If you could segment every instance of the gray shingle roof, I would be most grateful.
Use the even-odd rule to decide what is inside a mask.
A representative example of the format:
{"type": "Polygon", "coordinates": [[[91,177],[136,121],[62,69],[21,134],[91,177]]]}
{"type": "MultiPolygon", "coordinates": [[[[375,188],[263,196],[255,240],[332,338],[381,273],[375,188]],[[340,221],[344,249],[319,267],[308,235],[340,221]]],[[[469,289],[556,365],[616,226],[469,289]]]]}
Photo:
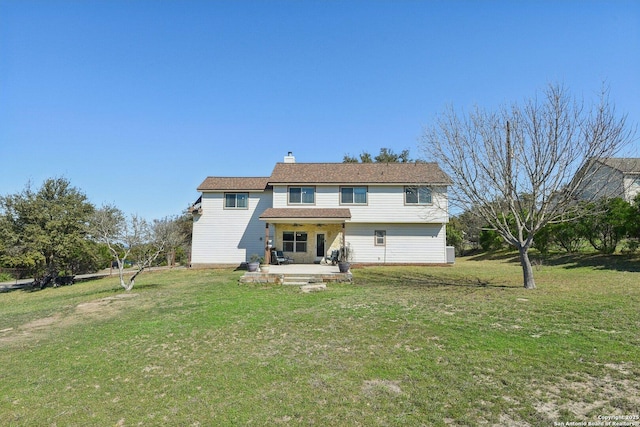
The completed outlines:
{"type": "Polygon", "coordinates": [[[640,174],[640,158],[607,158],[600,160],[603,164],[627,174],[640,174]]]}

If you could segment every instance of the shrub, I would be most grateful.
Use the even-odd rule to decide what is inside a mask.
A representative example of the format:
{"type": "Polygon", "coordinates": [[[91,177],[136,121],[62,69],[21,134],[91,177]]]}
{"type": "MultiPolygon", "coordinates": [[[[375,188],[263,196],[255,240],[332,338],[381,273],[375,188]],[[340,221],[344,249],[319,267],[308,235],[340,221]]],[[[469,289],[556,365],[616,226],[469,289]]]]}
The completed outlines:
{"type": "Polygon", "coordinates": [[[502,248],[504,244],[502,237],[494,230],[485,229],[480,232],[479,241],[480,245],[484,251],[493,251],[498,250],[502,248]]]}

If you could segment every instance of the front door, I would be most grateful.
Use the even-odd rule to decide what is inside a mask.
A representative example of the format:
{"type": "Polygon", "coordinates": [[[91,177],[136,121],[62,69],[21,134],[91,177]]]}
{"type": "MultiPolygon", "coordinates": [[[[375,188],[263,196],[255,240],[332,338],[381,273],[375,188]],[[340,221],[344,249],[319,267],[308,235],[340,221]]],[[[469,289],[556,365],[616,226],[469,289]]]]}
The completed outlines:
{"type": "Polygon", "coordinates": [[[316,257],[322,258],[326,256],[325,249],[325,234],[321,233],[317,233],[319,234],[316,234],[316,257]]]}

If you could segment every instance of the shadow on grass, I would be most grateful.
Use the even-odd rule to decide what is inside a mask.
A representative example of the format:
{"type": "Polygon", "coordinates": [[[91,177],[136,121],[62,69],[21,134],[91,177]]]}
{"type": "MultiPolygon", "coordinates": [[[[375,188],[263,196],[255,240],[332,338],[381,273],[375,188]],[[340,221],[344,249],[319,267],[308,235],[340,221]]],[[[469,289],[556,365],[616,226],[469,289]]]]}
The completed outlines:
{"type": "Polygon", "coordinates": [[[587,254],[579,255],[560,255],[547,257],[544,262],[548,265],[559,266],[567,269],[571,269],[585,267],[602,270],[612,270],[626,272],[640,272],[640,257],[636,255],[627,255],[623,254],[615,255],[587,254]]]}
{"type": "MultiPolygon", "coordinates": [[[[534,251],[529,254],[531,262],[535,265],[544,265],[564,268],[568,269],[588,267],[593,269],[623,271],[624,272],[640,272],[640,256],[635,254],[617,254],[613,255],[593,254],[561,254],[543,255],[538,252],[534,251]]],[[[511,251],[501,251],[497,252],[483,253],[467,258],[471,261],[503,261],[516,264],[520,264],[519,256],[517,252],[511,251]]]]}
{"type": "Polygon", "coordinates": [[[517,252],[513,251],[496,251],[494,252],[484,252],[469,256],[467,260],[474,261],[504,261],[514,263],[519,263],[519,256],[517,252]]]}
{"type": "Polygon", "coordinates": [[[469,288],[520,289],[521,286],[494,283],[475,277],[458,278],[454,279],[421,274],[420,276],[403,274],[398,275],[394,274],[386,274],[378,272],[370,275],[365,273],[363,278],[358,278],[358,283],[380,285],[386,285],[394,287],[403,287],[427,289],[428,288],[454,287],[463,288],[469,288]]]}
{"type": "Polygon", "coordinates": [[[132,290],[132,291],[136,289],[156,289],[162,287],[163,285],[156,283],[146,283],[144,284],[136,284],[132,290]]]}
{"type": "Polygon", "coordinates": [[[500,288],[509,289],[519,289],[523,286],[518,286],[493,283],[476,278],[467,278],[454,280],[452,279],[445,279],[437,277],[427,276],[421,279],[415,278],[403,278],[404,283],[399,284],[403,286],[426,288],[445,287],[479,288],[491,288],[496,289],[500,288]]]}

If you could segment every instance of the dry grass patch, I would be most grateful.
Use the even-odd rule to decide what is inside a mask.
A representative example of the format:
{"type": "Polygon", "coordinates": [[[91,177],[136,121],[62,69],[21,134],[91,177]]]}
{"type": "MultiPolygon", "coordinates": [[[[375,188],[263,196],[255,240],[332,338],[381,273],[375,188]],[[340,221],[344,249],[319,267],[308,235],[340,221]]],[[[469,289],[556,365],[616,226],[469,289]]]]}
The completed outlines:
{"type": "Polygon", "coordinates": [[[0,343],[9,344],[27,340],[36,340],[48,336],[53,331],[84,323],[91,318],[104,320],[115,316],[125,307],[119,303],[136,297],[139,294],[131,293],[127,293],[99,299],[78,304],[71,312],[63,313],[55,313],[54,315],[30,321],[14,328],[8,328],[0,331],[0,343]]]}

